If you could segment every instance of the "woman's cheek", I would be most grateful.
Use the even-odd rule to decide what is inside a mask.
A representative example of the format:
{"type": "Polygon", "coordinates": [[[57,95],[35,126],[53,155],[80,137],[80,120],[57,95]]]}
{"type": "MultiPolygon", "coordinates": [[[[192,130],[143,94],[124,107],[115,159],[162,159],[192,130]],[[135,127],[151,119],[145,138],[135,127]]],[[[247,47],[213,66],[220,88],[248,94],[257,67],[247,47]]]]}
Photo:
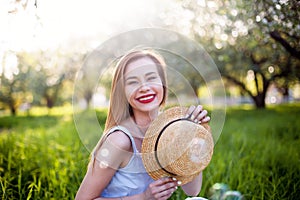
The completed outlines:
{"type": "Polygon", "coordinates": [[[156,89],[158,97],[159,102],[161,103],[162,102],[164,93],[164,89],[162,85],[160,84],[161,85],[157,85],[156,89]]]}
{"type": "Polygon", "coordinates": [[[131,99],[134,99],[135,89],[131,87],[126,87],[125,90],[126,97],[129,102],[130,102],[131,99]]]}

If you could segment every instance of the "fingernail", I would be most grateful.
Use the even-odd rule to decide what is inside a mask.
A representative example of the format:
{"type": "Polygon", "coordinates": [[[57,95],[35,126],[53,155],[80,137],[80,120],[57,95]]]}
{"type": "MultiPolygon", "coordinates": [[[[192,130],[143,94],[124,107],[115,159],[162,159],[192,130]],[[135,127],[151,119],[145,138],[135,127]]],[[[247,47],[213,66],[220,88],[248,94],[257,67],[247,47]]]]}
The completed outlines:
{"type": "Polygon", "coordinates": [[[178,188],[178,186],[175,186],[175,190],[179,189],[178,188]]]}
{"type": "Polygon", "coordinates": [[[178,180],[174,177],[171,179],[174,181],[178,180]]]}
{"type": "Polygon", "coordinates": [[[180,185],[183,183],[180,181],[178,181],[177,184],[180,185]]]}

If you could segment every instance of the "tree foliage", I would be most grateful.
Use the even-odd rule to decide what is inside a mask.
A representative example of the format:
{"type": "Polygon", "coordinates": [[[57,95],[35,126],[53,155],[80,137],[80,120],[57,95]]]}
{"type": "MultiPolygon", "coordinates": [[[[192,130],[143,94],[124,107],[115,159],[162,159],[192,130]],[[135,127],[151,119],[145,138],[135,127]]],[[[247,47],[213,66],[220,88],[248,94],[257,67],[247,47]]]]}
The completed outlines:
{"type": "Polygon", "coordinates": [[[264,1],[258,0],[254,2],[250,1],[233,0],[219,1],[221,0],[211,1],[199,0],[201,1],[181,1],[181,8],[182,17],[177,17],[178,21],[173,20],[174,24],[170,23],[174,17],[172,14],[166,16],[165,21],[183,33],[188,34],[203,45],[214,59],[223,77],[237,86],[245,93],[249,95],[257,107],[261,108],[265,107],[265,101],[266,93],[270,85],[274,84],[284,92],[285,96],[289,86],[299,79],[299,37],[300,30],[299,17],[299,2],[295,0],[289,1],[272,1],[274,0],[264,1]]]}
{"type": "Polygon", "coordinates": [[[285,48],[285,50],[291,54],[294,58],[300,59],[300,21],[299,23],[300,15],[300,5],[299,1],[295,0],[279,0],[275,1],[271,0],[256,0],[254,4],[254,11],[258,25],[262,28],[262,32],[269,36],[285,48]]]}

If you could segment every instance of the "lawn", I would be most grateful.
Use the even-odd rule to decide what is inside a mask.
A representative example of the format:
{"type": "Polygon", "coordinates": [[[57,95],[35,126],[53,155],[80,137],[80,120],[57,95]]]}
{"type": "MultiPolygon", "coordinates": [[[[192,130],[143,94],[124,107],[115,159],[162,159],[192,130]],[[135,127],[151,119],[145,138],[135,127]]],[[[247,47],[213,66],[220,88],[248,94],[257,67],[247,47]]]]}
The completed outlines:
{"type": "MultiPolygon", "coordinates": [[[[200,196],[208,197],[210,187],[216,183],[225,183],[233,190],[238,190],[244,195],[245,199],[299,199],[300,193],[300,118],[300,104],[285,105],[270,107],[264,110],[245,109],[241,107],[237,108],[229,108],[226,115],[226,119],[223,131],[215,147],[213,158],[210,164],[204,171],[203,184],[200,196]]],[[[32,111],[30,116],[25,115],[14,117],[4,116],[0,117],[0,193],[1,199],[73,199],[85,172],[89,157],[89,152],[77,133],[71,113],[66,112],[60,113],[55,112],[42,114],[32,111]]],[[[105,110],[98,110],[97,115],[101,124],[103,124],[106,116],[105,110]]],[[[170,199],[184,199],[185,197],[180,189],[170,199]]]]}

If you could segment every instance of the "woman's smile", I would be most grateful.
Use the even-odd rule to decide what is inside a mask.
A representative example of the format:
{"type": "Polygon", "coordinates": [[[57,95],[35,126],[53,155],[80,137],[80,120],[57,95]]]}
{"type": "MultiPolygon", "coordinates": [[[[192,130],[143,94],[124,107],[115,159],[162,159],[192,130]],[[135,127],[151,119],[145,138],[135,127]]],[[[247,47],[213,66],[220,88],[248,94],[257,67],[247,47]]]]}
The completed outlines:
{"type": "Polygon", "coordinates": [[[136,100],[140,102],[141,103],[147,104],[148,103],[152,102],[155,98],[156,95],[154,94],[150,94],[148,95],[144,95],[140,97],[139,96],[136,100]]]}

